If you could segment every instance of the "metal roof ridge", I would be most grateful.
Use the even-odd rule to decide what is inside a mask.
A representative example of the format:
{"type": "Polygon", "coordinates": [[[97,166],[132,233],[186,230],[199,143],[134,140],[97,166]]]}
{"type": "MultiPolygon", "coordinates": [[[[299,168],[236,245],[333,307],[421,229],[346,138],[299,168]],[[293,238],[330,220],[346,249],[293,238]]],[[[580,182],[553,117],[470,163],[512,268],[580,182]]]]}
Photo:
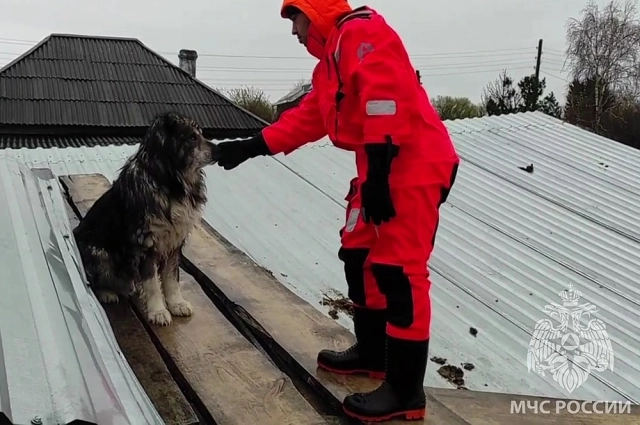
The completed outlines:
{"type": "Polygon", "coordinates": [[[95,35],[85,34],[61,33],[51,33],[49,37],[51,38],[55,37],[60,38],[75,38],[94,39],[101,40],[124,41],[128,41],[137,42],[141,41],[138,38],[119,36],[95,35]]]}

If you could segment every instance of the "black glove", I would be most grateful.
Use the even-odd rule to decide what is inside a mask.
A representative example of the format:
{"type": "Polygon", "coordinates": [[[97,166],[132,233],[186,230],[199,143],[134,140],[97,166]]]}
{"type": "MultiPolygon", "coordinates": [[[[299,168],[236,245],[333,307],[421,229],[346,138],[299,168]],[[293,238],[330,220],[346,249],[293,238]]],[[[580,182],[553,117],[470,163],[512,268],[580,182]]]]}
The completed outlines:
{"type": "Polygon", "coordinates": [[[217,144],[217,149],[212,158],[217,161],[217,164],[226,170],[230,170],[236,167],[248,159],[263,155],[272,155],[261,133],[259,133],[248,139],[235,141],[221,142],[217,144]]]}
{"type": "Polygon", "coordinates": [[[389,176],[392,161],[398,154],[399,150],[398,146],[392,144],[390,136],[385,144],[365,144],[365,150],[368,160],[368,170],[366,180],[362,183],[361,192],[363,215],[364,222],[373,221],[374,225],[379,225],[383,222],[387,222],[396,215],[396,212],[390,195],[389,176]]]}

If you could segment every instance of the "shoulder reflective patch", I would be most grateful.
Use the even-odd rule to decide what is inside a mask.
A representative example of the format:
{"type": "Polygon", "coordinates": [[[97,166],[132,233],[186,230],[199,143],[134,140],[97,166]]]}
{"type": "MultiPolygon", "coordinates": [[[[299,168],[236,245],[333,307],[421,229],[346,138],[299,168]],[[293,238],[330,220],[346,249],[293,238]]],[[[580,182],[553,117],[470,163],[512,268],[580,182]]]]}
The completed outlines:
{"type": "Polygon", "coordinates": [[[371,116],[388,115],[395,115],[397,110],[396,102],[393,100],[371,100],[366,103],[366,114],[371,116]]]}
{"type": "Polygon", "coordinates": [[[337,41],[336,45],[336,49],[334,53],[334,57],[336,62],[339,62],[340,58],[340,45],[342,34],[340,34],[337,41]]]}
{"type": "Polygon", "coordinates": [[[367,54],[373,52],[374,48],[372,44],[366,42],[362,42],[359,46],[357,50],[357,55],[360,61],[362,61],[367,54]]]}

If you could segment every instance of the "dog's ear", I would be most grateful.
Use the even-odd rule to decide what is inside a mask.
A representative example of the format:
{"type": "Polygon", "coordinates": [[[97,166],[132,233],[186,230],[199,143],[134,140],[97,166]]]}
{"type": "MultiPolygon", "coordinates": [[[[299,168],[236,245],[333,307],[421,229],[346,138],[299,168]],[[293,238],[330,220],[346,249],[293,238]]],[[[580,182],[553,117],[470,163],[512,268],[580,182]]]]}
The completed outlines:
{"type": "Polygon", "coordinates": [[[167,113],[159,113],[154,118],[145,136],[146,144],[158,144],[162,147],[169,138],[172,133],[172,128],[175,124],[176,120],[167,113]]]}
{"type": "Polygon", "coordinates": [[[176,113],[170,112],[164,115],[163,124],[164,131],[168,134],[172,135],[176,133],[180,121],[180,117],[176,113]]]}

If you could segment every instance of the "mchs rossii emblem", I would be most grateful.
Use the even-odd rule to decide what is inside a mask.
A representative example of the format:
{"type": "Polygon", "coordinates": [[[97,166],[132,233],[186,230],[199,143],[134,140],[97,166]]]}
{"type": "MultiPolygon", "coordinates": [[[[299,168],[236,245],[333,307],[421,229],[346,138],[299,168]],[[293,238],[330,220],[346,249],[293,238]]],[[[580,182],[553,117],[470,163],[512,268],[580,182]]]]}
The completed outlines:
{"type": "Polygon", "coordinates": [[[528,348],[528,368],[529,372],[533,371],[543,377],[548,373],[559,386],[571,393],[585,383],[592,371],[602,372],[609,368],[613,371],[614,356],[611,343],[604,322],[599,319],[590,319],[591,315],[599,310],[596,306],[588,302],[579,304],[582,293],[574,289],[571,283],[568,288],[559,292],[562,302],[562,306],[554,303],[545,306],[544,312],[559,322],[557,327],[550,319],[544,319],[537,322],[528,348]],[[584,315],[587,319],[586,324],[580,323],[584,315]]]}

